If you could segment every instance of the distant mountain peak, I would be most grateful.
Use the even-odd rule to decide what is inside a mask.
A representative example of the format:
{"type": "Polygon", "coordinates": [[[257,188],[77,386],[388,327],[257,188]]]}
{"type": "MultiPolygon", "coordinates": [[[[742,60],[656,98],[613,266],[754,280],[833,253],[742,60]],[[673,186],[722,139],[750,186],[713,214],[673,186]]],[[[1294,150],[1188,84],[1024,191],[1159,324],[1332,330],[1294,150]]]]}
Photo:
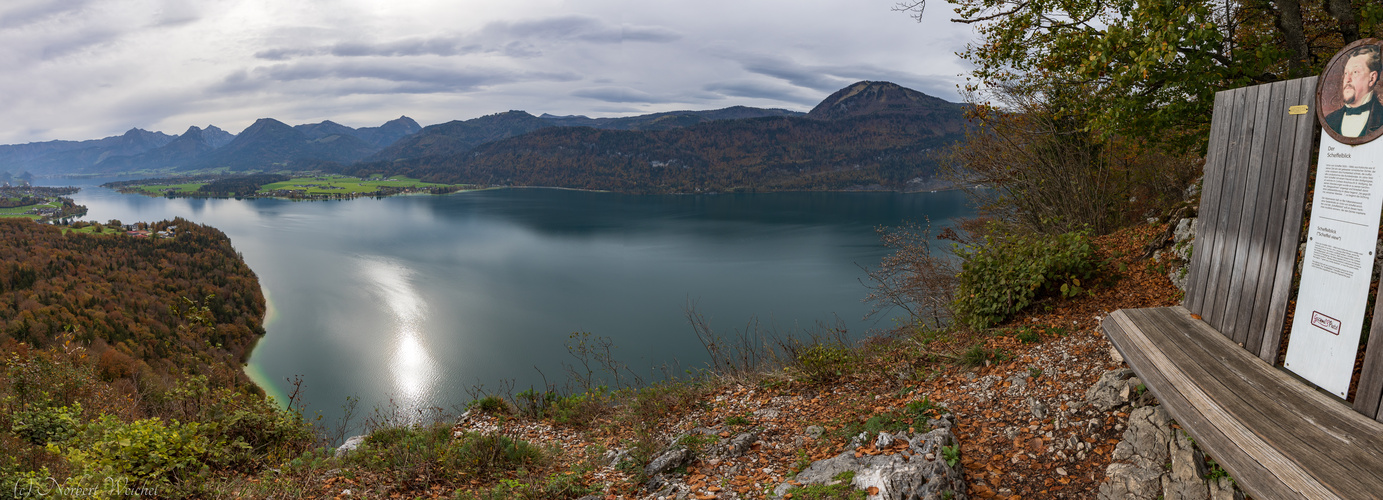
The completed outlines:
{"type": "Polygon", "coordinates": [[[861,81],[843,88],[829,96],[808,113],[808,118],[831,120],[870,114],[887,114],[891,113],[912,114],[929,114],[939,109],[951,108],[959,105],[889,82],[879,81],[861,81]]]}

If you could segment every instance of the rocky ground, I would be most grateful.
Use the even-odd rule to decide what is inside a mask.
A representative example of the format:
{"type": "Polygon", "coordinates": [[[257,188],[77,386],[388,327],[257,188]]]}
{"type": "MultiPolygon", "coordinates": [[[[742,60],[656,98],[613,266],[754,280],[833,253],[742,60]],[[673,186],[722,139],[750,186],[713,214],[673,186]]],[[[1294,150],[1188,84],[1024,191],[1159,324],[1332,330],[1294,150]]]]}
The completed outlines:
{"type": "MultiPolygon", "coordinates": [[[[1036,310],[993,332],[960,334],[940,339],[893,335],[859,347],[858,366],[835,380],[807,382],[780,373],[721,379],[657,422],[660,451],[649,464],[628,461],[634,430],[605,421],[578,428],[471,411],[457,422],[455,431],[496,431],[562,449],[567,463],[585,460],[593,464],[582,480],[602,490],[589,498],[634,499],[786,498],[792,486],[834,482],[838,471],[881,464],[892,469],[927,469],[933,490],[861,469],[851,481],[873,498],[900,498],[909,491],[921,498],[1202,498],[1235,494],[1231,485],[1191,448],[1132,374],[1125,370],[1121,358],[1097,327],[1107,312],[1121,308],[1163,306],[1179,303],[1180,294],[1170,283],[1166,261],[1142,258],[1144,244],[1164,231],[1165,223],[1129,229],[1097,240],[1111,277],[1083,297],[1037,304],[1036,310]],[[993,355],[975,367],[955,361],[960,348],[981,341],[993,355]]],[[[850,498],[812,492],[792,498],[850,498]]]]}

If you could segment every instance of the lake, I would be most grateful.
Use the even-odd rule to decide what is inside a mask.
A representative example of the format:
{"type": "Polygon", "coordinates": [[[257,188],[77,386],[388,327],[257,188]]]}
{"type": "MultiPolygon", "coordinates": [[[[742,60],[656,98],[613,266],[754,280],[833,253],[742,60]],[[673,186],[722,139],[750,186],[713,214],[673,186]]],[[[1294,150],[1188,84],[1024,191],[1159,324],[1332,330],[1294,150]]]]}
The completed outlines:
{"type": "Polygon", "coordinates": [[[885,253],[874,227],[930,219],[935,230],[972,213],[962,193],[787,193],[678,196],[642,196],[549,189],[503,189],[452,194],[310,202],[264,199],[170,199],[121,194],[95,185],[105,180],[46,179],[45,185],[84,185],[73,198],[90,209],[86,220],[154,221],[179,216],[222,229],[258,276],[271,305],[265,336],[257,345],[247,371],[270,393],[282,399],[291,379],[299,376],[306,410],[335,419],[349,396],[358,398],[362,414],[381,407],[408,414],[430,405],[453,411],[469,400],[473,387],[522,389],[566,382],[565,364],[575,363],[565,347],[573,331],[611,339],[615,357],[649,380],[654,366],[666,366],[675,374],[706,366],[708,357],[685,317],[689,303],[720,333],[730,335],[756,320],[762,327],[784,333],[809,331],[819,322],[845,325],[852,336],[895,326],[891,315],[862,320],[868,309],[861,265],[874,266],[885,253]]]}

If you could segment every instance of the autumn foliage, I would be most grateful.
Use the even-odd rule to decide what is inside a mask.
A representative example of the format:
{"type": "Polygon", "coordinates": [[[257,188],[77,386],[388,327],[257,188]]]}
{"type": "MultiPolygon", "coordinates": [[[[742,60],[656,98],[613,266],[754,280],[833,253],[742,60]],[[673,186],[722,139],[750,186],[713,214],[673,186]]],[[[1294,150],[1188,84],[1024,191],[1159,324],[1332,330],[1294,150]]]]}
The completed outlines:
{"type": "Polygon", "coordinates": [[[176,225],[175,238],[144,238],[63,233],[60,228],[21,220],[0,220],[0,335],[0,344],[10,351],[17,342],[43,349],[65,335],[91,348],[101,379],[112,380],[141,376],[147,379],[169,379],[194,374],[207,375],[214,386],[250,385],[240,368],[258,337],[264,333],[260,323],[266,304],[253,272],[241,260],[222,231],[180,219],[151,224],[155,231],[176,225]]]}

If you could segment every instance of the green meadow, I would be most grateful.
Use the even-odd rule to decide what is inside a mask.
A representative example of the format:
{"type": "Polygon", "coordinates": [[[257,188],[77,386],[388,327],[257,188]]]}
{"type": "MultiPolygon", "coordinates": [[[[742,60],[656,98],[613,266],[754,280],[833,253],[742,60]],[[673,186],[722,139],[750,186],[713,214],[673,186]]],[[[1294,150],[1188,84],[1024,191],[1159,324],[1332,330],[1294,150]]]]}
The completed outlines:
{"type": "Polygon", "coordinates": [[[189,182],[191,183],[143,185],[133,188],[143,194],[153,195],[157,196],[167,194],[172,190],[172,194],[194,194],[205,183],[195,182],[189,182]]]}
{"type": "Polygon", "coordinates": [[[302,191],[306,194],[352,194],[371,193],[383,188],[413,188],[424,189],[444,187],[460,187],[452,185],[425,182],[401,176],[375,177],[363,180],[359,178],[335,175],[320,175],[316,176],[294,178],[287,181],[273,183],[262,186],[259,193],[266,194],[281,190],[292,191],[302,191]]]}
{"type": "Polygon", "coordinates": [[[88,225],[81,228],[75,229],[68,227],[63,227],[62,230],[65,235],[70,232],[87,234],[114,235],[123,234],[126,232],[122,228],[103,225],[101,227],[101,231],[97,232],[95,225],[88,225]]]}
{"type": "Polygon", "coordinates": [[[24,213],[35,208],[42,207],[60,208],[62,202],[55,200],[47,203],[7,208],[0,208],[0,217],[23,217],[37,220],[40,216],[24,213]]]}
{"type": "MultiPolygon", "coordinates": [[[[461,189],[462,185],[453,185],[423,182],[419,180],[400,176],[381,177],[377,176],[366,179],[354,177],[328,174],[297,177],[284,181],[262,185],[257,194],[263,196],[273,196],[276,192],[295,191],[303,195],[352,195],[373,193],[383,188],[407,188],[424,189],[452,187],[461,189]]],[[[197,195],[198,191],[207,182],[187,182],[176,184],[153,184],[129,186],[130,191],[153,196],[176,195],[197,195]]]]}

